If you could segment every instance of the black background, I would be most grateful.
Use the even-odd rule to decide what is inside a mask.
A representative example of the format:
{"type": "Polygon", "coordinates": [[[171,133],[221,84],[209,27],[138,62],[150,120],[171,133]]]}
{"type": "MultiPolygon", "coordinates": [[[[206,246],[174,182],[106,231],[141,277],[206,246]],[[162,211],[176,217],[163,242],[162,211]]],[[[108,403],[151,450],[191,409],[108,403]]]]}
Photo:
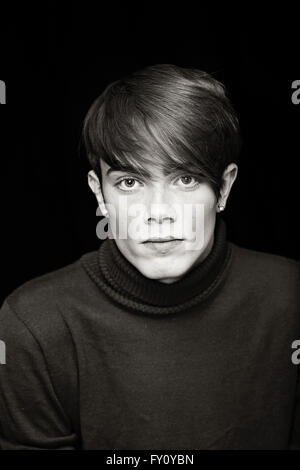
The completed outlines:
{"type": "Polygon", "coordinates": [[[96,236],[96,201],[87,184],[87,173],[90,168],[84,154],[78,150],[82,122],[91,103],[111,81],[144,66],[157,63],[169,63],[206,70],[224,83],[239,115],[244,143],[239,166],[239,173],[223,216],[227,223],[228,238],[239,245],[300,260],[299,233],[299,139],[300,107],[291,103],[292,82],[300,78],[298,35],[300,16],[292,7],[269,7],[263,12],[260,5],[244,4],[231,10],[214,4],[210,9],[202,2],[142,2],[138,7],[125,2],[105,4],[84,2],[80,4],[45,2],[41,5],[15,4],[8,12],[2,11],[0,80],[5,80],[7,89],[7,105],[0,106],[1,204],[1,300],[16,287],[33,277],[58,268],[73,261],[86,252],[97,248],[100,242],[96,236]]]}

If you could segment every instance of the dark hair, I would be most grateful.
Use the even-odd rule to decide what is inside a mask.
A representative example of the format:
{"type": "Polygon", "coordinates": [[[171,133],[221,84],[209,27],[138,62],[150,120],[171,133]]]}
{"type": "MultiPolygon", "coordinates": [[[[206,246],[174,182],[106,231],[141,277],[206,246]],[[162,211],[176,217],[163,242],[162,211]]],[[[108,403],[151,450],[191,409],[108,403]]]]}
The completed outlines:
{"type": "Polygon", "coordinates": [[[91,106],[84,121],[83,130],[83,138],[90,164],[101,181],[100,157],[112,168],[127,171],[133,170],[142,175],[147,174],[145,164],[154,165],[166,173],[180,169],[204,176],[210,183],[217,197],[222,184],[222,174],[228,164],[237,161],[241,144],[238,119],[225,91],[224,85],[205,72],[195,69],[166,64],[159,64],[144,68],[110,84],[91,106]]]}

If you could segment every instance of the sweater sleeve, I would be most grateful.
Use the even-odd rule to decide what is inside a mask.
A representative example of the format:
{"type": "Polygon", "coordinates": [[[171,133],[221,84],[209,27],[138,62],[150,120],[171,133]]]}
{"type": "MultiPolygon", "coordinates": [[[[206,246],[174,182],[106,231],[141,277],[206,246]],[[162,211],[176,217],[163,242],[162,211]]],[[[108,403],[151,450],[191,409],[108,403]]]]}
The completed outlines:
{"type": "Polygon", "coordinates": [[[296,393],[296,401],[294,411],[293,419],[293,423],[290,440],[288,449],[291,450],[300,450],[300,364],[297,365],[298,369],[298,377],[296,393]]]}
{"type": "Polygon", "coordinates": [[[77,436],[73,430],[70,420],[59,399],[52,381],[45,355],[37,339],[25,323],[12,308],[6,298],[0,310],[0,334],[1,346],[0,381],[0,449],[4,450],[49,449],[75,449],[77,436]]]}
{"type": "MultiPolygon", "coordinates": [[[[297,382],[295,399],[295,403],[293,417],[293,423],[289,443],[288,450],[300,450],[300,364],[297,364],[297,382]]],[[[300,262],[297,260],[298,273],[298,277],[297,292],[299,296],[300,290],[300,262]]],[[[300,318],[300,310],[298,310],[298,318],[300,318]]]]}

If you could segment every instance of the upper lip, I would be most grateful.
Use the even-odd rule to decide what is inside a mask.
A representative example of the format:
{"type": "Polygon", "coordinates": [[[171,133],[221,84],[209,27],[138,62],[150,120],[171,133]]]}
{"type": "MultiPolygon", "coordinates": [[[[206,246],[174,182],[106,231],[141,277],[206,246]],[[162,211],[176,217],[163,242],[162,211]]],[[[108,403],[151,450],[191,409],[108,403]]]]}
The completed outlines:
{"type": "Polygon", "coordinates": [[[178,240],[180,239],[171,236],[169,237],[162,238],[160,237],[154,237],[144,241],[143,243],[150,242],[164,242],[174,240],[178,240]]]}

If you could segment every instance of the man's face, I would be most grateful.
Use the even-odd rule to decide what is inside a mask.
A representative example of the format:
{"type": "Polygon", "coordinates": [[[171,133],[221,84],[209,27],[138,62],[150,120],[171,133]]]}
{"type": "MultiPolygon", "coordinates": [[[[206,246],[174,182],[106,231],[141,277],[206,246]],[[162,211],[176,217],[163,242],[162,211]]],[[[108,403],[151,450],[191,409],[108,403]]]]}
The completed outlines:
{"type": "Polygon", "coordinates": [[[186,171],[182,171],[166,176],[154,168],[146,168],[151,173],[151,178],[142,178],[131,172],[115,171],[107,171],[111,168],[101,159],[102,183],[102,194],[109,216],[111,230],[120,251],[127,260],[146,277],[166,283],[170,283],[179,279],[207,256],[213,246],[216,211],[216,197],[209,183],[186,171]],[[148,239],[174,237],[177,242],[149,242],[148,239]]]}

